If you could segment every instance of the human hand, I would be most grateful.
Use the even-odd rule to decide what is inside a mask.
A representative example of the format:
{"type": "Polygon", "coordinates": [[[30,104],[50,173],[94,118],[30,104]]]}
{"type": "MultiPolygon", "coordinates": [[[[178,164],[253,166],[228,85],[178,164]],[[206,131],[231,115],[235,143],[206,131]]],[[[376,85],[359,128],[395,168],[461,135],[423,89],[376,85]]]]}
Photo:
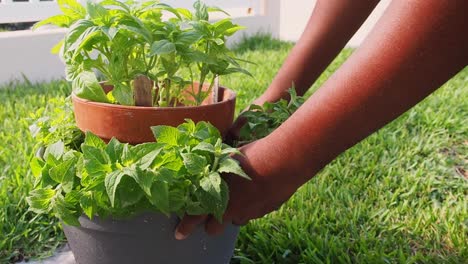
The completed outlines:
{"type": "Polygon", "coordinates": [[[176,230],[175,237],[180,240],[184,239],[199,225],[205,223],[205,229],[208,234],[212,235],[221,234],[227,224],[243,225],[247,224],[249,220],[259,218],[277,209],[286,201],[287,201],[301,184],[295,184],[290,180],[286,182],[288,172],[265,169],[257,161],[255,165],[251,162],[262,160],[261,154],[256,150],[256,146],[263,143],[258,140],[239,149],[245,155],[234,157],[239,161],[241,166],[252,179],[251,181],[233,174],[222,175],[229,186],[230,196],[228,206],[223,218],[223,223],[219,223],[214,217],[205,215],[197,216],[185,216],[179,224],[176,230]],[[261,171],[275,171],[275,173],[262,174],[261,171]]]}

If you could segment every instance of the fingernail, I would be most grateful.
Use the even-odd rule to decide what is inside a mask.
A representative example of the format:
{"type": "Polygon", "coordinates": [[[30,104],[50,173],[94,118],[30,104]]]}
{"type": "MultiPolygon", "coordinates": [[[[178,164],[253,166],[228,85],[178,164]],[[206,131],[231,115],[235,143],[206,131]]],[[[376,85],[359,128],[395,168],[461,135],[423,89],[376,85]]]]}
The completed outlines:
{"type": "Polygon", "coordinates": [[[187,238],[187,235],[185,235],[177,230],[175,232],[175,238],[178,240],[183,240],[187,238]]]}

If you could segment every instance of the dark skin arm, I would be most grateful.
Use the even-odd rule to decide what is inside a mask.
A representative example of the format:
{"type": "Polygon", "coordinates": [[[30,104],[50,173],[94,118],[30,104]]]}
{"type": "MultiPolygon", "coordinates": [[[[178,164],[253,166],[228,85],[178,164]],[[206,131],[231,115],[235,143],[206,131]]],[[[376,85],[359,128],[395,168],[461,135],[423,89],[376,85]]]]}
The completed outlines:
{"type": "MultiPolygon", "coordinates": [[[[230,202],[224,217],[226,221],[244,225],[248,220],[261,217],[277,208],[288,199],[299,187],[310,179],[327,164],[340,154],[397,117],[419,102],[464,68],[468,62],[468,36],[466,32],[468,25],[465,14],[468,9],[468,2],[463,0],[414,0],[412,1],[393,1],[367,39],[327,82],[287,121],[269,136],[246,146],[240,150],[246,155],[239,158],[242,166],[253,179],[249,181],[230,175],[226,176],[230,189],[230,202]]],[[[209,233],[220,233],[223,229],[223,225],[209,219],[205,226],[209,233]]],[[[192,230],[193,226],[182,222],[178,229],[182,234],[181,238],[192,230]]]]}

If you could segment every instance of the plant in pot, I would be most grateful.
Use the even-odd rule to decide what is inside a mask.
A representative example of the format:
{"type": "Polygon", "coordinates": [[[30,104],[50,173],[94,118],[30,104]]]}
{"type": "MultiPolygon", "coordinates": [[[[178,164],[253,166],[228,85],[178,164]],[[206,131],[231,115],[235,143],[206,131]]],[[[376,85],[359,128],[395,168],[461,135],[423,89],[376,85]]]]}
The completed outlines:
{"type": "Polygon", "coordinates": [[[229,200],[228,187],[220,173],[231,173],[248,178],[231,154],[237,154],[238,150],[222,143],[221,134],[215,127],[206,122],[193,123],[190,119],[177,127],[160,125],[150,128],[159,141],[132,145],[113,138],[107,143],[91,132],[83,133],[75,124],[70,99],[51,100],[45,109],[41,109],[32,116],[35,120],[30,129],[37,142],[37,150],[30,164],[35,180],[34,187],[27,199],[32,211],[54,215],[61,220],[69,243],[78,263],[228,263],[232,255],[238,231],[237,227],[229,225],[222,235],[210,238],[201,227],[185,241],[176,241],[173,233],[179,218],[186,214],[210,214],[220,220],[229,200]]]}
{"type": "Polygon", "coordinates": [[[49,23],[69,29],[64,38],[52,51],[59,52],[66,66],[66,79],[72,82],[74,109],[78,127],[85,131],[91,131],[107,141],[114,137],[122,141],[135,144],[152,141],[153,137],[149,127],[153,125],[179,125],[188,117],[195,122],[208,121],[225,134],[233,121],[235,103],[235,94],[231,90],[218,86],[218,76],[234,73],[250,74],[239,65],[239,61],[226,46],[226,39],[243,27],[232,23],[229,17],[213,23],[209,22],[209,12],[225,12],[215,7],[208,7],[199,1],[194,2],[194,12],[181,8],[174,8],[156,1],[126,1],[106,0],[99,3],[88,2],[86,6],[82,6],[74,0],[58,1],[63,14],[52,17],[38,23],[36,28],[49,23]],[[104,81],[99,83],[96,75],[100,76],[104,81]]]}
{"type": "Polygon", "coordinates": [[[152,1],[142,2],[108,0],[83,6],[73,0],[58,1],[63,14],[46,19],[36,25],[51,24],[69,28],[64,39],[53,49],[59,52],[66,65],[66,76],[73,86],[72,107],[68,101],[50,102],[47,108],[36,114],[34,124],[31,128],[38,142],[37,154],[31,161],[31,169],[37,180],[28,200],[33,212],[53,214],[62,221],[67,237],[78,263],[226,263],[230,259],[238,231],[236,227],[230,225],[222,236],[208,237],[201,228],[186,241],[175,241],[173,234],[178,218],[186,214],[210,214],[220,220],[228,202],[228,189],[220,174],[232,173],[248,178],[231,155],[238,152],[222,142],[222,136],[232,123],[236,96],[231,90],[217,86],[217,76],[238,72],[248,73],[238,65],[238,61],[225,46],[226,37],[241,29],[227,18],[210,24],[208,13],[223,11],[195,1],[193,12],[152,1]],[[164,20],[167,12],[173,15],[164,20]],[[106,81],[100,83],[97,76],[106,81]]]}

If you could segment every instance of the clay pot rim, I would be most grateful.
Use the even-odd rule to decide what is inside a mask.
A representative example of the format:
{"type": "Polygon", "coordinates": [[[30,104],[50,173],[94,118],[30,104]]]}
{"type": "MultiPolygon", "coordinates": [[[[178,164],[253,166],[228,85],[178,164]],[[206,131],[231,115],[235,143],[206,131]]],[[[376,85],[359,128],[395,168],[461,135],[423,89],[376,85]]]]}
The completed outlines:
{"type": "Polygon", "coordinates": [[[222,89],[229,92],[229,96],[227,99],[220,101],[216,103],[211,103],[203,105],[195,106],[184,106],[170,107],[148,106],[130,106],[100,102],[96,102],[78,97],[73,91],[71,95],[73,100],[79,101],[79,102],[87,104],[92,104],[96,106],[122,109],[131,110],[156,110],[158,109],[166,111],[189,110],[201,109],[205,108],[214,107],[214,106],[224,104],[230,101],[234,101],[236,98],[236,93],[232,90],[222,86],[218,87],[222,89]]]}

